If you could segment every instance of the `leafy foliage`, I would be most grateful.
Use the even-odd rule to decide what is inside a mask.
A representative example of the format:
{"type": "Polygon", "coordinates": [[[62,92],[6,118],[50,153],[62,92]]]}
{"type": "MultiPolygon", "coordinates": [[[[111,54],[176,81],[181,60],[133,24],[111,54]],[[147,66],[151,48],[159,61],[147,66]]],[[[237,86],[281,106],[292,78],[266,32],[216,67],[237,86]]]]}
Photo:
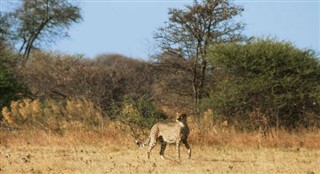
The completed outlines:
{"type": "Polygon", "coordinates": [[[23,55],[22,59],[22,63],[25,63],[29,58],[32,49],[39,47],[41,43],[46,43],[48,44],[54,42],[58,38],[63,38],[67,36],[66,30],[69,28],[71,24],[79,22],[81,21],[80,9],[73,1],[73,3],[66,0],[41,0],[33,1],[23,0],[14,11],[8,12],[4,15],[0,16],[0,20],[6,22],[4,28],[0,30],[6,31],[1,33],[6,35],[5,37],[7,41],[12,43],[23,55]]]}
{"type": "Polygon", "coordinates": [[[8,50],[4,47],[1,47],[0,52],[0,104],[0,108],[5,107],[3,106],[8,106],[12,100],[15,100],[21,98],[27,91],[25,87],[22,83],[22,82],[18,80],[15,74],[15,70],[16,60],[14,55],[8,50]]]}
{"type": "Polygon", "coordinates": [[[248,113],[258,111],[268,116],[272,125],[280,125],[291,128],[298,125],[307,126],[320,126],[320,64],[319,59],[313,51],[309,50],[301,50],[294,47],[291,43],[285,42],[280,42],[270,39],[255,39],[247,43],[237,44],[225,44],[213,47],[208,58],[211,65],[216,67],[215,73],[220,75],[220,79],[217,78],[217,85],[212,88],[211,98],[214,107],[222,114],[232,118],[248,119],[248,113]]]}
{"type": "Polygon", "coordinates": [[[166,118],[166,116],[161,112],[154,107],[151,100],[143,96],[142,97],[136,100],[129,99],[125,99],[122,104],[120,110],[119,115],[117,119],[127,124],[136,125],[141,128],[151,128],[153,124],[157,122],[166,118]]]}
{"type": "Polygon", "coordinates": [[[108,111],[108,115],[112,115],[112,118],[117,121],[119,121],[128,127],[129,127],[131,135],[135,138],[141,137],[142,135],[146,136],[146,132],[144,131],[147,127],[149,129],[157,122],[166,119],[166,115],[155,107],[153,101],[149,98],[145,96],[143,96],[137,99],[130,98],[126,98],[121,102],[114,102],[108,111]]]}

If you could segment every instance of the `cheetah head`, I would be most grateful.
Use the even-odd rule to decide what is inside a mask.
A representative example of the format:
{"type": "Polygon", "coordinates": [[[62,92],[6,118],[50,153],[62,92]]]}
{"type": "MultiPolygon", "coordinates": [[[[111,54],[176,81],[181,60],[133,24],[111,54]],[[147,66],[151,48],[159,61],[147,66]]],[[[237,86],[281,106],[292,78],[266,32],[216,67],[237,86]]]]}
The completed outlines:
{"type": "Polygon", "coordinates": [[[186,117],[188,116],[184,113],[182,114],[177,112],[176,115],[176,121],[178,122],[182,122],[186,121],[186,117]]]}

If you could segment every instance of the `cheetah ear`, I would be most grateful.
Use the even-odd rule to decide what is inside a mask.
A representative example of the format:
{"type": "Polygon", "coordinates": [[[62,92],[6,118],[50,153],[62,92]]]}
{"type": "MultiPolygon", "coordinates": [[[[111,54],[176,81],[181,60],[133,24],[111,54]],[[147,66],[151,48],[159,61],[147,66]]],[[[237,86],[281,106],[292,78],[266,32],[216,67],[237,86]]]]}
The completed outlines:
{"type": "Polygon", "coordinates": [[[176,112],[176,119],[177,119],[181,117],[187,117],[186,113],[184,113],[176,112]]]}
{"type": "Polygon", "coordinates": [[[176,119],[178,119],[181,115],[179,112],[176,112],[176,119]]]}

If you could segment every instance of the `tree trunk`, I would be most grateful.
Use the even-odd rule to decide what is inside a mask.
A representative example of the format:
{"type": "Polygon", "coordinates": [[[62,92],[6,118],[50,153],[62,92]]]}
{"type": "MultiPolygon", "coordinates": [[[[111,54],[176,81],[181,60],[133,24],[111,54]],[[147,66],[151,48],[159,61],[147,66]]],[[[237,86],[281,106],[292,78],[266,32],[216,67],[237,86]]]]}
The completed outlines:
{"type": "Polygon", "coordinates": [[[193,95],[194,109],[193,107],[194,111],[194,114],[198,115],[199,114],[198,103],[199,94],[199,90],[197,82],[198,81],[197,76],[197,59],[194,60],[193,69],[193,82],[192,80],[193,85],[192,83],[193,89],[193,95]]]}
{"type": "Polygon", "coordinates": [[[22,66],[24,66],[28,60],[30,56],[31,50],[33,47],[34,41],[37,39],[41,32],[50,21],[53,18],[48,17],[47,19],[43,21],[35,31],[35,33],[30,36],[27,40],[26,43],[26,47],[25,47],[22,59],[22,66]]]}

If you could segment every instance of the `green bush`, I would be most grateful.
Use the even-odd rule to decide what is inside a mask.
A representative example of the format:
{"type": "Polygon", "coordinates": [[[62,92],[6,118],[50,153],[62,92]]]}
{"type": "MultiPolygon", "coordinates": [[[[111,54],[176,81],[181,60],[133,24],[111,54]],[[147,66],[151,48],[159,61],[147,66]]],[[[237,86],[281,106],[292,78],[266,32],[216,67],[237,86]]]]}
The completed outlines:
{"type": "Polygon", "coordinates": [[[319,57],[311,50],[302,50],[294,47],[291,43],[285,42],[280,42],[269,39],[255,39],[246,43],[236,44],[237,43],[230,44],[218,45],[211,49],[208,59],[212,67],[216,67],[213,73],[219,74],[213,86],[210,99],[214,108],[221,114],[242,121],[248,120],[248,114],[258,110],[263,115],[267,115],[271,125],[284,126],[288,128],[292,128],[298,126],[320,126],[320,66],[319,57]]]}
{"type": "Polygon", "coordinates": [[[130,99],[128,99],[128,98],[124,100],[121,106],[121,110],[119,114],[118,119],[126,124],[135,125],[143,129],[147,128],[151,128],[153,124],[157,122],[166,118],[166,116],[161,112],[154,107],[152,103],[152,100],[147,98],[143,96],[136,100],[130,99]]]}
{"type": "MultiPolygon", "coordinates": [[[[6,106],[9,106],[12,100],[16,100],[22,97],[26,92],[27,91],[23,84],[17,79],[15,74],[16,62],[15,56],[9,51],[5,48],[1,46],[0,53],[0,108],[2,108],[6,106]]],[[[1,115],[0,118],[2,117],[1,115]]]]}

